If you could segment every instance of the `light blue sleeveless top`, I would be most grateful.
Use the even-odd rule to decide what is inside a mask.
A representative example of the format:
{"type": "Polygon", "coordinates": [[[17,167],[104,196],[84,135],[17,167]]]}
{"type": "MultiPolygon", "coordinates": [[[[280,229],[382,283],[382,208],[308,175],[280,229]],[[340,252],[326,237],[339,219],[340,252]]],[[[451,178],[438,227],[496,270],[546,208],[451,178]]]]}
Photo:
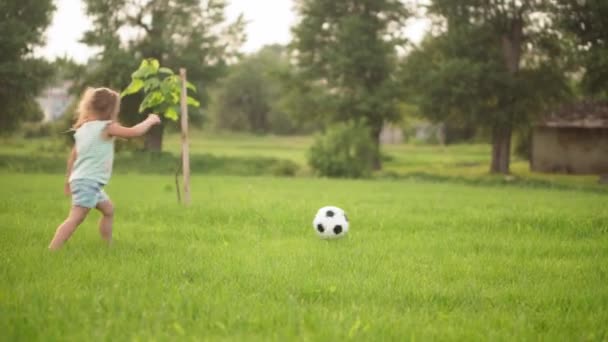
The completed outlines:
{"type": "Polygon", "coordinates": [[[111,176],[114,156],[114,138],[107,138],[103,132],[106,127],[111,121],[106,121],[96,120],[87,122],[77,129],[74,137],[77,156],[73,166],[72,172],[69,178],[69,182],[79,179],[86,179],[95,181],[101,184],[107,184],[111,176]]]}

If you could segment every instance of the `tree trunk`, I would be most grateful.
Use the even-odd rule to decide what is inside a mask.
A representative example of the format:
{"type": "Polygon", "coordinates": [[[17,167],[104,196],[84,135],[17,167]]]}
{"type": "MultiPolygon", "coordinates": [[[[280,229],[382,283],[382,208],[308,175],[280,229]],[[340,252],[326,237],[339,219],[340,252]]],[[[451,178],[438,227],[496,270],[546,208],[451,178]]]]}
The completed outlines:
{"type": "Polygon", "coordinates": [[[380,135],[382,130],[382,126],[378,127],[373,127],[371,128],[372,140],[374,144],[374,153],[372,163],[373,169],[377,171],[382,169],[381,151],[380,146],[380,135]]]}
{"type": "Polygon", "coordinates": [[[496,126],[492,132],[492,156],[490,173],[509,174],[510,170],[509,168],[510,162],[511,139],[512,131],[511,127],[507,126],[496,126]]]}
{"type": "Polygon", "coordinates": [[[164,128],[164,126],[161,122],[161,124],[153,126],[148,132],[145,137],[145,150],[151,152],[162,152],[162,147],[164,128]]]}
{"type": "Polygon", "coordinates": [[[510,73],[515,75],[519,70],[522,50],[523,30],[523,19],[519,18],[515,18],[511,23],[510,31],[502,35],[502,50],[505,63],[510,73]]]}
{"type": "MultiPolygon", "coordinates": [[[[503,121],[508,123],[502,125],[497,123],[494,127],[492,133],[492,156],[490,172],[492,173],[509,174],[510,170],[510,155],[511,147],[512,123],[511,119],[507,118],[503,121]]],[[[519,71],[521,58],[523,34],[523,19],[519,16],[512,20],[509,31],[502,35],[502,50],[505,64],[510,74],[515,76],[519,71]]],[[[518,100],[512,96],[509,100],[513,103],[518,100]]]]}

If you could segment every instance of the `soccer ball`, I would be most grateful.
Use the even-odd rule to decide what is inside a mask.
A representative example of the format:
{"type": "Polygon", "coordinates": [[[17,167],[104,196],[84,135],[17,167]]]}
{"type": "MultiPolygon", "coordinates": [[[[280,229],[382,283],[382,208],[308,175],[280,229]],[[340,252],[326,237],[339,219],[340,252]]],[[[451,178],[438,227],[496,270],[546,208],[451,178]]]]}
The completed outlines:
{"type": "Polygon", "coordinates": [[[318,210],[318,211],[313,221],[313,227],[320,238],[325,239],[341,238],[347,234],[349,227],[349,222],[345,212],[340,208],[332,206],[327,206],[318,210]]]}

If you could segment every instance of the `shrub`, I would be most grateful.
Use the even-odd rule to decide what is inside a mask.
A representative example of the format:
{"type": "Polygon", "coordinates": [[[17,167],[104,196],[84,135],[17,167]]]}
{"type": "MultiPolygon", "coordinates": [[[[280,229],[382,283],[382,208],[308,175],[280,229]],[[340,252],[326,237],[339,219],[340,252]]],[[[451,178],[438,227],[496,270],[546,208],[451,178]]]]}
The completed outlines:
{"type": "Polygon", "coordinates": [[[35,123],[25,123],[22,127],[23,137],[28,139],[35,138],[39,138],[50,137],[52,129],[48,123],[37,122],[35,123]]]}
{"type": "Polygon", "coordinates": [[[291,161],[287,160],[278,160],[271,169],[272,174],[275,176],[284,176],[291,177],[295,176],[298,172],[299,168],[297,164],[291,161]]]}
{"type": "Polygon", "coordinates": [[[349,122],[336,125],[332,127],[323,135],[317,137],[309,152],[308,160],[311,167],[318,174],[322,176],[333,177],[342,177],[357,178],[370,176],[373,166],[373,158],[375,151],[374,143],[368,128],[360,123],[349,122]]]}

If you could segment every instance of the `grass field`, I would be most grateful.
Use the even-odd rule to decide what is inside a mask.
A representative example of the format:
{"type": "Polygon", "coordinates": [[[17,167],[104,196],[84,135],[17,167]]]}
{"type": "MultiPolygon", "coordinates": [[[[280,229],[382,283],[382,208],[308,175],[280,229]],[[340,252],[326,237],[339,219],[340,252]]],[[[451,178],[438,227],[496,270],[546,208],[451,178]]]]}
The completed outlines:
{"type": "Polygon", "coordinates": [[[96,232],[97,213],[92,215],[58,254],[45,250],[56,226],[64,217],[70,202],[62,195],[62,175],[1,173],[0,182],[0,339],[7,341],[143,341],[196,340],[280,341],[293,340],[324,341],[364,340],[482,340],[515,341],[525,340],[608,341],[608,195],[598,192],[503,186],[471,186],[449,182],[434,183],[405,180],[346,181],[303,178],[195,176],[193,180],[193,204],[189,209],[176,206],[171,176],[116,175],[107,189],[116,206],[115,243],[110,249],[103,246],[96,232]],[[328,203],[346,208],[351,220],[350,236],[338,241],[319,241],[309,223],[318,208],[328,203]]]}
{"type": "MultiPolygon", "coordinates": [[[[598,175],[581,176],[577,175],[542,174],[530,172],[528,162],[513,155],[511,166],[512,175],[506,179],[501,176],[493,176],[488,174],[490,154],[490,146],[483,144],[466,144],[442,146],[432,145],[415,145],[404,144],[383,146],[384,170],[374,176],[381,178],[387,176],[391,178],[395,177],[421,179],[429,181],[445,181],[472,184],[499,184],[506,183],[547,188],[561,188],[590,190],[608,193],[608,188],[597,184],[598,175]]],[[[306,164],[307,151],[313,140],[308,137],[259,136],[227,133],[219,134],[194,130],[191,134],[191,157],[193,161],[193,173],[198,174],[261,175],[284,174],[283,170],[284,162],[297,164],[296,175],[310,176],[312,172],[306,164]]],[[[67,149],[65,142],[55,137],[57,139],[11,140],[0,140],[0,171],[16,172],[59,173],[64,172],[67,149]]],[[[166,134],[164,148],[169,154],[158,160],[125,152],[118,153],[115,173],[173,173],[180,150],[180,136],[176,134],[166,134]]]]}

